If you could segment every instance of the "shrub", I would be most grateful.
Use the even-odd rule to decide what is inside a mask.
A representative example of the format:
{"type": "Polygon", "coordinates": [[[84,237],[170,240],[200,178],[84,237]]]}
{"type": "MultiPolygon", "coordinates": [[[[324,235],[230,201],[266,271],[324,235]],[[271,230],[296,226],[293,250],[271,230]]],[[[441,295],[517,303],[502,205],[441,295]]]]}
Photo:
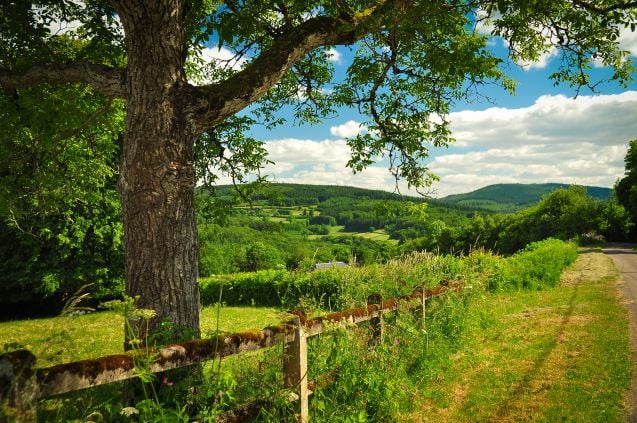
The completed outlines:
{"type": "Polygon", "coordinates": [[[573,243],[566,242],[559,240],[550,238],[546,240],[532,243],[528,245],[522,250],[507,259],[508,269],[506,270],[509,288],[518,289],[540,289],[547,287],[555,286],[559,281],[561,273],[565,267],[572,263],[577,256],[577,246],[573,243]]]}

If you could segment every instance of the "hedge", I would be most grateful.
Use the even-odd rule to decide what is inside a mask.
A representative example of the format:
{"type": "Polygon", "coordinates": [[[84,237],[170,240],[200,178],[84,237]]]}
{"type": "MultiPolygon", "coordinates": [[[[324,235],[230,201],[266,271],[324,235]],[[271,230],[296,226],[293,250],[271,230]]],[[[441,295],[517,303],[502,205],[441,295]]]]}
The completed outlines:
{"type": "Polygon", "coordinates": [[[470,283],[479,285],[490,291],[502,291],[524,289],[540,289],[556,285],[564,268],[574,261],[577,255],[577,245],[556,239],[549,239],[529,244],[526,248],[507,258],[483,251],[475,251],[465,257],[448,256],[438,256],[428,253],[415,253],[401,259],[391,261],[387,264],[324,270],[309,273],[300,271],[270,270],[214,276],[200,279],[201,301],[204,306],[213,304],[219,301],[227,305],[245,305],[287,307],[291,308],[310,303],[314,307],[326,309],[341,309],[362,302],[368,294],[379,292],[387,298],[410,292],[417,285],[433,286],[446,279],[464,278],[470,283]]]}

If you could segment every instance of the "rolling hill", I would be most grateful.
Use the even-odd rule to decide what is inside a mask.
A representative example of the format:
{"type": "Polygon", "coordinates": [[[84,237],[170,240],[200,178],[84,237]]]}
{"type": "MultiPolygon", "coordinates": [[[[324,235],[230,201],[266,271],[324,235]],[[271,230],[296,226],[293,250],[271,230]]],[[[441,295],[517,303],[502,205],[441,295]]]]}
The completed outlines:
{"type": "MultiPolygon", "coordinates": [[[[440,201],[444,203],[457,205],[466,207],[490,210],[500,212],[513,212],[530,206],[536,203],[545,195],[559,188],[566,188],[570,185],[557,183],[546,183],[542,184],[497,184],[484,187],[468,193],[451,195],[441,198],[440,201]]],[[[609,188],[585,186],[588,194],[592,197],[601,200],[605,200],[611,197],[612,190],[609,188]]]]}

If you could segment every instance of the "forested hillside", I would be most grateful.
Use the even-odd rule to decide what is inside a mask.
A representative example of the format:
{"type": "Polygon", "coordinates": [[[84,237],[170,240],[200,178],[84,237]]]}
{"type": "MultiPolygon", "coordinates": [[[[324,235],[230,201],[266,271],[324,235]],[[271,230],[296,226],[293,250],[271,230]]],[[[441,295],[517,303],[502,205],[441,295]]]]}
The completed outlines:
{"type": "MultiPolygon", "coordinates": [[[[450,195],[439,199],[444,203],[489,210],[500,212],[513,212],[533,205],[539,202],[542,197],[560,188],[567,188],[569,185],[557,183],[545,183],[543,184],[498,184],[490,185],[468,193],[450,195]]],[[[612,190],[609,188],[584,186],[587,194],[593,198],[600,200],[608,200],[611,196],[612,190]]]]}
{"type": "MultiPolygon", "coordinates": [[[[322,186],[287,184],[272,184],[251,195],[249,199],[231,199],[233,192],[230,186],[217,187],[217,197],[233,203],[232,214],[220,223],[201,216],[200,231],[201,253],[200,276],[275,268],[309,268],[316,262],[339,261],[361,264],[382,262],[401,253],[399,244],[410,238],[422,236],[429,231],[430,222],[447,226],[462,226],[473,215],[473,211],[462,207],[441,205],[421,198],[405,197],[384,191],[336,186],[322,186]]],[[[200,195],[200,209],[205,209],[206,195],[200,195]]]]}
{"type": "MultiPolygon", "coordinates": [[[[200,258],[199,277],[271,269],[310,270],[315,263],[339,261],[359,266],[383,262],[406,253],[425,250],[464,255],[474,248],[485,248],[510,255],[529,243],[551,237],[566,239],[581,236],[614,240],[628,239],[630,228],[625,210],[614,201],[599,201],[589,196],[583,188],[558,189],[547,195],[537,204],[513,214],[501,214],[465,205],[352,187],[285,184],[269,184],[240,197],[228,186],[216,187],[214,198],[201,189],[198,196],[200,258]]],[[[123,256],[118,207],[100,207],[100,214],[91,208],[74,210],[71,221],[68,212],[41,222],[42,230],[37,233],[25,233],[22,229],[0,224],[0,238],[9,241],[0,246],[0,297],[6,312],[32,308],[35,303],[40,311],[54,311],[62,306],[64,300],[83,284],[93,283],[90,289],[96,302],[115,297],[122,293],[123,256]],[[59,229],[59,220],[73,226],[72,239],[59,229]],[[83,230],[75,229],[80,222],[83,230]]],[[[528,201],[529,196],[519,196],[519,200],[528,201]]],[[[110,186],[108,196],[116,192],[110,186]]]]}

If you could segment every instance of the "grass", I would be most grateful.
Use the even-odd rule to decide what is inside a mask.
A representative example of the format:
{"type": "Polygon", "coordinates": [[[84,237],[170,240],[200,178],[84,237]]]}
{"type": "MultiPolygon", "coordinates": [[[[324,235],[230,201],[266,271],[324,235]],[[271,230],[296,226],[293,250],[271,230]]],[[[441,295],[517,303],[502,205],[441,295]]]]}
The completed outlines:
{"type": "Polygon", "coordinates": [[[406,421],[612,421],[624,421],[625,400],[630,384],[630,352],[627,313],[618,300],[616,286],[617,272],[609,258],[599,252],[589,251],[581,254],[575,264],[564,274],[558,287],[541,291],[485,295],[470,310],[474,322],[465,334],[463,345],[451,358],[448,368],[441,369],[440,378],[431,382],[418,396],[419,407],[411,414],[403,416],[406,421]]]}
{"type": "MultiPolygon", "coordinates": [[[[58,317],[4,322],[0,322],[0,347],[7,349],[18,345],[33,352],[37,358],[36,367],[46,367],[62,363],[120,353],[123,351],[123,317],[111,311],[103,311],[75,317],[58,317]]],[[[286,317],[275,308],[255,307],[221,307],[219,331],[231,333],[256,328],[260,328],[283,321],[286,317]]],[[[201,332],[204,337],[214,333],[217,327],[217,307],[212,306],[201,309],[201,332]]]]}
{"type": "Polygon", "coordinates": [[[398,240],[390,239],[390,235],[383,229],[379,229],[371,232],[349,232],[343,231],[344,226],[330,226],[330,233],[326,235],[309,235],[307,239],[313,239],[328,238],[338,236],[356,236],[377,241],[386,241],[391,243],[397,245],[399,241],[398,240]]]}
{"type": "Polygon", "coordinates": [[[337,236],[344,234],[346,232],[342,232],[344,228],[344,226],[340,225],[335,225],[333,226],[328,226],[329,230],[329,234],[325,235],[308,235],[308,239],[312,240],[315,239],[319,239],[328,237],[337,236]]]}

